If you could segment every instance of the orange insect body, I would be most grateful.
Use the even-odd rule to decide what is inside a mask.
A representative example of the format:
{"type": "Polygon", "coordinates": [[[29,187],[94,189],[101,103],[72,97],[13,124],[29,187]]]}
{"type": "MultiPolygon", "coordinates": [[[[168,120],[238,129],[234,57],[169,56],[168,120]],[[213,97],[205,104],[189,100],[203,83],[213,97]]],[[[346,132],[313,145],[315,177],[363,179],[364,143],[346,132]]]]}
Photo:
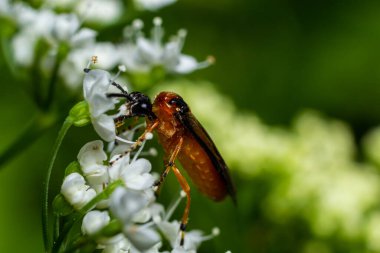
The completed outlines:
{"type": "Polygon", "coordinates": [[[178,159],[194,183],[202,193],[214,200],[219,201],[224,199],[228,193],[236,204],[235,194],[235,190],[228,172],[228,168],[210,137],[202,126],[194,116],[185,102],[179,95],[171,92],[161,92],[157,96],[152,104],[147,96],[139,92],[134,92],[128,93],[122,87],[116,83],[111,83],[123,93],[115,93],[108,94],[109,97],[119,97],[126,98],[127,113],[115,120],[118,122],[130,117],[145,117],[147,124],[145,131],[131,148],[132,150],[142,143],[145,139],[146,134],[155,130],[166,155],[165,160],[165,170],[162,174],[159,181],[155,185],[158,190],[169,171],[173,171],[187,197],[186,205],[180,226],[181,234],[181,239],[180,244],[183,245],[184,241],[184,233],[188,220],[191,200],[190,193],[190,187],[181,173],[175,165],[175,160],[178,159]]]}
{"type": "MultiPolygon", "coordinates": [[[[226,183],[218,172],[218,171],[208,153],[195,137],[192,132],[188,130],[179,119],[173,115],[177,113],[176,108],[168,107],[168,101],[179,96],[174,93],[165,92],[161,92],[154,101],[152,111],[156,115],[159,122],[156,129],[160,143],[164,149],[167,157],[173,152],[179,137],[183,137],[183,143],[177,157],[180,162],[189,175],[193,182],[201,192],[215,201],[219,201],[225,198],[228,193],[226,183]]],[[[148,125],[153,123],[148,120],[148,125]]]]}

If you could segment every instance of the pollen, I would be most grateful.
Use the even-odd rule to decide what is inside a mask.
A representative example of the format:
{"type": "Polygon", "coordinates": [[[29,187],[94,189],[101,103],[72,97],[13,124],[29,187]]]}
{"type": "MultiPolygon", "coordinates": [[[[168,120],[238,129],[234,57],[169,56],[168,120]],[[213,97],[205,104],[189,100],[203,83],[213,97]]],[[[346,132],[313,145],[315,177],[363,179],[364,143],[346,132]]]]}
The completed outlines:
{"type": "Polygon", "coordinates": [[[98,61],[98,56],[93,56],[92,55],[91,60],[93,63],[94,64],[96,64],[98,61]]]}

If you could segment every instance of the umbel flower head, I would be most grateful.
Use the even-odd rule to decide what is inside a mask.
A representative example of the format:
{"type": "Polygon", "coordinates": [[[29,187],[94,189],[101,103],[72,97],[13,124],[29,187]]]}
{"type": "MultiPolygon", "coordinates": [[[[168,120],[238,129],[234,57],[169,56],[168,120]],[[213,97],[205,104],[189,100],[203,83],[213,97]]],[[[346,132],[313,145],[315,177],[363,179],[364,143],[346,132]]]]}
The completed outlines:
{"type": "Polygon", "coordinates": [[[164,30],[162,26],[163,22],[161,18],[157,17],[153,19],[153,27],[149,38],[144,36],[142,29],[144,25],[142,21],[138,19],[133,21],[132,25],[125,28],[124,33],[126,42],[120,46],[121,58],[122,63],[126,66],[128,71],[133,72],[150,72],[154,67],[161,66],[167,73],[183,74],[187,74],[199,69],[206,68],[214,61],[210,58],[203,62],[199,62],[192,56],[181,53],[184,45],[185,39],[187,34],[186,30],[182,29],[178,31],[177,35],[172,36],[170,40],[165,43],[163,42],[164,34],[164,30]]]}
{"type": "MultiPolygon", "coordinates": [[[[39,8],[34,8],[23,2],[10,3],[10,0],[0,4],[0,16],[10,21],[11,25],[17,25],[15,32],[9,40],[13,62],[19,66],[27,69],[34,67],[46,76],[56,71],[68,88],[72,90],[78,90],[82,77],[82,67],[92,55],[97,55],[102,59],[98,65],[105,69],[112,69],[121,64],[125,64],[130,75],[148,74],[158,66],[166,73],[187,74],[210,65],[212,58],[199,62],[192,56],[182,53],[183,47],[187,33],[183,28],[167,42],[163,42],[164,36],[164,31],[161,18],[154,18],[151,36],[145,36],[142,31],[143,21],[136,19],[131,26],[126,27],[124,34],[125,42],[120,43],[102,42],[96,42],[97,31],[84,26],[84,20],[89,21],[95,17],[96,21],[107,19],[111,16],[118,18],[122,13],[122,4],[120,0],[105,1],[101,0],[81,1],[74,1],[65,4],[76,8],[77,12],[62,13],[61,11],[71,9],[58,1],[48,1],[39,8]],[[59,14],[54,10],[55,6],[60,10],[59,14]],[[104,13],[111,13],[114,15],[104,15],[104,13]],[[58,66],[56,70],[54,66],[58,66]]],[[[175,2],[175,0],[135,0],[135,4],[138,8],[152,11],[175,2]]]]}
{"type": "Polygon", "coordinates": [[[212,238],[219,233],[218,229],[214,229],[212,234],[205,237],[201,231],[196,230],[187,232],[184,247],[180,246],[179,221],[168,221],[181,200],[185,196],[183,192],[173,205],[166,213],[163,206],[155,202],[153,188],[154,176],[150,173],[151,165],[148,160],[127,154],[114,163],[110,162],[120,155],[121,149],[115,153],[116,147],[107,152],[103,151],[103,141],[95,140],[84,145],[78,155],[78,171],[67,174],[62,184],[61,193],[64,198],[73,209],[82,212],[86,209],[81,225],[81,234],[90,238],[104,252],[120,252],[124,250],[132,252],[155,252],[159,253],[164,239],[168,240],[173,249],[171,252],[195,252],[201,242],[212,238]],[[91,207],[86,210],[90,202],[91,207]],[[113,157],[108,158],[112,152],[113,157]],[[99,196],[107,196],[100,199],[99,196]],[[114,188],[115,184],[119,187],[114,188]],[[163,239],[160,234],[164,235],[163,239]]]}

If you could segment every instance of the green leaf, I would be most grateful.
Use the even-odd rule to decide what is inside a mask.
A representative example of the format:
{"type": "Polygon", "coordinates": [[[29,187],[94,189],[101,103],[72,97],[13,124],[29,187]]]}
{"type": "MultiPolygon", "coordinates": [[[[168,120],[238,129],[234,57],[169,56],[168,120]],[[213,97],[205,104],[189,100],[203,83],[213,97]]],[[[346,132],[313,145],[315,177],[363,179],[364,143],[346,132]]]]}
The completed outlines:
{"type": "Polygon", "coordinates": [[[62,216],[66,216],[72,213],[74,210],[72,207],[66,200],[62,194],[58,194],[54,199],[53,204],[53,210],[56,215],[62,216]]]}
{"type": "Polygon", "coordinates": [[[112,237],[122,232],[122,225],[119,220],[112,220],[109,224],[100,230],[94,237],[99,238],[108,237],[112,237]]]}
{"type": "Polygon", "coordinates": [[[66,168],[65,171],[65,177],[69,175],[69,174],[76,173],[82,174],[81,168],[80,164],[76,161],[71,162],[66,168]]]}

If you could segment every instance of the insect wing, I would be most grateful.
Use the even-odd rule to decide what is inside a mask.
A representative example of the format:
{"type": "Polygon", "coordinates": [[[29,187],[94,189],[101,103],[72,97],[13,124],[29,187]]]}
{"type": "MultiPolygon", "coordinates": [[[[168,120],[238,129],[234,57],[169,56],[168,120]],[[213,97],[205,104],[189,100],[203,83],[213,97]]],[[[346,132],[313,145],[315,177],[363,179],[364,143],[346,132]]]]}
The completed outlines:
{"type": "Polygon", "coordinates": [[[178,117],[181,122],[203,148],[212,162],[218,173],[222,178],[226,184],[228,192],[232,199],[236,205],[236,191],[229,174],[228,168],[224,160],[217,149],[211,138],[201,124],[190,111],[184,114],[178,114],[178,117]]]}

